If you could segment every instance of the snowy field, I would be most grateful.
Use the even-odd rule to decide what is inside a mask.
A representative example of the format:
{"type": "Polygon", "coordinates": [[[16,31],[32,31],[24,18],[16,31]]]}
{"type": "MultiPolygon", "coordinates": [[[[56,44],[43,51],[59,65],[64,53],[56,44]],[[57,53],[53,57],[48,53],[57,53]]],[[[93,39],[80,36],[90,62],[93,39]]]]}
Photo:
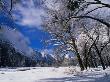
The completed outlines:
{"type": "Polygon", "coordinates": [[[93,68],[86,70],[85,70],[81,72],[78,67],[61,67],[57,68],[53,67],[30,67],[25,68],[17,68],[13,69],[9,68],[1,68],[0,71],[0,82],[110,82],[110,68],[108,68],[105,70],[104,71],[100,68],[96,69],[97,68],[91,69],[93,68]]]}

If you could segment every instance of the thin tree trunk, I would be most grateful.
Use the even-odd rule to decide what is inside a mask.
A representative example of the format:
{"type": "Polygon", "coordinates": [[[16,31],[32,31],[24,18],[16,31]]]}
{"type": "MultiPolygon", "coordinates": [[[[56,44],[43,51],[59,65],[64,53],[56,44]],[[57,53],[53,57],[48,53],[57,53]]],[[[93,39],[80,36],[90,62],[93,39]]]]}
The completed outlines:
{"type": "Polygon", "coordinates": [[[81,69],[82,72],[84,70],[84,66],[81,58],[76,45],[74,40],[71,41],[73,41],[73,45],[76,52],[77,57],[79,65],[81,69]]]}
{"type": "Polygon", "coordinates": [[[98,49],[96,45],[95,43],[95,45],[96,51],[100,59],[101,64],[103,68],[104,71],[106,69],[103,59],[101,55],[101,53],[98,49]]]}
{"type": "Polygon", "coordinates": [[[82,60],[78,51],[78,50],[77,46],[75,42],[75,37],[74,39],[72,35],[69,31],[72,42],[73,49],[74,49],[77,56],[78,62],[81,69],[82,72],[84,69],[83,61],[82,60]]]}
{"type": "Polygon", "coordinates": [[[75,54],[77,55],[78,62],[81,69],[82,72],[84,70],[84,66],[81,58],[79,54],[80,53],[75,54]]]}

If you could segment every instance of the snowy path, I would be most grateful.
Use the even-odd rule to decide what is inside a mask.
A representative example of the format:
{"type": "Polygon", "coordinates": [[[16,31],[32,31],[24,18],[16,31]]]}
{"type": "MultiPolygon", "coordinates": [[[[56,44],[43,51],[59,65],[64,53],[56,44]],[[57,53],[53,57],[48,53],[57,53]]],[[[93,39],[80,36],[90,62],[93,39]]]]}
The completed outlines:
{"type": "MultiPolygon", "coordinates": [[[[71,71],[75,73],[73,74],[68,74],[68,72],[70,72],[73,68],[63,67],[58,68],[50,67],[32,67],[30,68],[25,68],[9,69],[5,69],[1,68],[0,71],[0,82],[110,82],[110,68],[107,69],[103,71],[101,68],[95,69],[84,70],[83,72],[78,71],[80,70],[75,71],[77,70],[71,71]]],[[[79,69],[77,68],[75,68],[75,69],[79,69]]]]}

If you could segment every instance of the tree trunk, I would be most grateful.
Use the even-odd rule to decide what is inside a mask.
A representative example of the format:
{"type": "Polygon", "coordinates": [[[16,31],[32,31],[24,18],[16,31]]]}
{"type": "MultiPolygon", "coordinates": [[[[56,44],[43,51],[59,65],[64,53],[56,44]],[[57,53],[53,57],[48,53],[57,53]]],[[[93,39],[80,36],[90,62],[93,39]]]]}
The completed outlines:
{"type": "Polygon", "coordinates": [[[99,57],[101,64],[103,68],[104,71],[106,69],[103,59],[101,55],[101,53],[98,49],[96,45],[95,43],[95,45],[96,51],[99,57]]]}
{"type": "Polygon", "coordinates": [[[77,55],[78,62],[81,69],[82,72],[84,70],[84,66],[81,58],[79,54],[80,53],[75,54],[77,55]]]}
{"type": "Polygon", "coordinates": [[[84,66],[82,60],[78,51],[78,50],[77,46],[75,42],[75,38],[73,38],[71,32],[70,34],[72,41],[73,49],[74,49],[77,56],[78,62],[82,72],[84,70],[84,66]]]}
{"type": "Polygon", "coordinates": [[[84,58],[83,62],[84,60],[84,65],[87,70],[88,64],[88,58],[85,52],[84,58]]]}
{"type": "Polygon", "coordinates": [[[101,56],[101,54],[98,54],[98,55],[100,59],[101,64],[103,68],[103,70],[107,69],[105,67],[105,65],[101,56]]]}
{"type": "Polygon", "coordinates": [[[73,45],[76,52],[77,57],[79,65],[81,69],[82,72],[84,70],[84,66],[81,58],[76,45],[75,42],[76,41],[73,41],[73,45]]]}

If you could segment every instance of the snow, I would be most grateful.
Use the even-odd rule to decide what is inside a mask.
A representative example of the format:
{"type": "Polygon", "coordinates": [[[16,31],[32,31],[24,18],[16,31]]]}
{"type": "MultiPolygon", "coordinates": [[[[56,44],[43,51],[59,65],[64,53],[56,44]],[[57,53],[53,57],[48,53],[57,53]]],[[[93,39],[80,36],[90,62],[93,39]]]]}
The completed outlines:
{"type": "Polygon", "coordinates": [[[91,68],[87,70],[81,71],[80,72],[79,67],[61,67],[57,68],[53,67],[25,67],[23,68],[17,68],[13,69],[9,68],[1,68],[0,71],[0,82],[110,82],[110,68],[105,69],[107,70],[102,70],[102,68],[91,68]]]}

